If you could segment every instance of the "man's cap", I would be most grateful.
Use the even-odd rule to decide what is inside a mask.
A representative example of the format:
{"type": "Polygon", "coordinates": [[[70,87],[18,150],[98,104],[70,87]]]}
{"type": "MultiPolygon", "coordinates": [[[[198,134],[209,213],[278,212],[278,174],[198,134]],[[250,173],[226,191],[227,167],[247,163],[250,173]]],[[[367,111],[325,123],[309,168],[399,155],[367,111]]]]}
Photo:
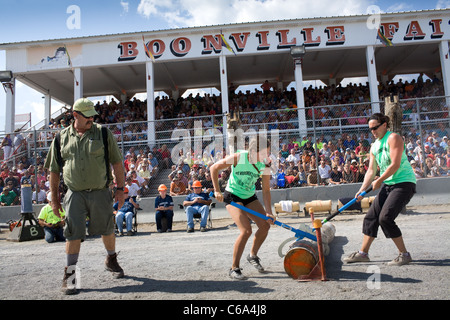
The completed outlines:
{"type": "Polygon", "coordinates": [[[88,99],[86,98],[81,98],[76,101],[75,102],[73,106],[73,111],[81,112],[84,116],[88,117],[92,117],[99,114],[96,111],[94,107],[94,103],[88,99]]]}

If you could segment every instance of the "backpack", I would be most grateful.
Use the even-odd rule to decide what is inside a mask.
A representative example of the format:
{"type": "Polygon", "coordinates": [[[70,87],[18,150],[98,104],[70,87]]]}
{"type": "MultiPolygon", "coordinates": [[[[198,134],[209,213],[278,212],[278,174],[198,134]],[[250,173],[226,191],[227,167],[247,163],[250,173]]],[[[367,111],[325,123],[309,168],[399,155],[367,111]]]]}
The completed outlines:
{"type": "MultiPolygon", "coordinates": [[[[105,187],[108,188],[109,186],[109,182],[112,181],[112,180],[109,163],[109,152],[107,139],[108,137],[107,128],[105,127],[101,127],[102,138],[105,152],[104,154],[105,164],[107,176],[107,182],[105,187]]],[[[60,136],[60,132],[57,132],[54,141],[55,142],[56,156],[59,167],[60,165],[61,173],[64,163],[64,162],[61,155],[61,150],[60,142],[61,138],[60,136]]],[[[68,188],[64,184],[64,189],[68,188]]]]}

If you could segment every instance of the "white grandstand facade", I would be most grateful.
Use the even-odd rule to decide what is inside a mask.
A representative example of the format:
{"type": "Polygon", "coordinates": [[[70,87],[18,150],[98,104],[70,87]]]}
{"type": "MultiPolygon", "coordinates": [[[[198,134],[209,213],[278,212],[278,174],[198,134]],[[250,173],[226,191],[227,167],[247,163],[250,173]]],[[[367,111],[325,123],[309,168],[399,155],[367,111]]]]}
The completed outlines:
{"type": "Polygon", "coordinates": [[[6,132],[13,132],[15,127],[15,84],[17,80],[40,92],[46,97],[45,109],[46,121],[51,118],[51,99],[56,100],[70,107],[77,98],[111,95],[122,101],[132,98],[136,93],[147,93],[148,138],[151,143],[155,138],[155,92],[162,91],[175,99],[189,89],[214,87],[221,92],[222,113],[227,113],[229,109],[228,94],[230,87],[260,83],[266,80],[276,84],[278,89],[284,89],[291,83],[295,83],[299,129],[306,128],[303,88],[303,81],[320,80],[327,85],[338,85],[344,78],[357,77],[368,77],[373,112],[379,110],[378,84],[388,82],[397,75],[422,73],[430,77],[437,77],[442,80],[446,97],[450,97],[450,59],[449,55],[450,25],[450,9],[381,14],[379,24],[374,27],[370,16],[366,15],[259,22],[152,31],[74,38],[0,44],[0,50],[6,50],[6,69],[11,72],[11,79],[1,79],[12,85],[6,86],[6,132]],[[305,54],[299,59],[290,54],[293,47],[305,48],[305,54]],[[388,46],[377,37],[378,30],[394,45],[388,46]],[[229,47],[223,46],[222,35],[229,47]]]}

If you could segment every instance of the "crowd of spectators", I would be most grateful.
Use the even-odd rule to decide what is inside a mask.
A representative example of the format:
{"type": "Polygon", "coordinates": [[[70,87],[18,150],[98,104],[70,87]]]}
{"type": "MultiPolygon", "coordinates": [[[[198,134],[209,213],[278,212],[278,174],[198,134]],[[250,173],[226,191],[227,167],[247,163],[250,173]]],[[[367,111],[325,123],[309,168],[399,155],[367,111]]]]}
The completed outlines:
{"type": "MultiPolygon", "coordinates": [[[[185,155],[180,155],[180,161],[176,163],[172,161],[170,148],[166,145],[150,147],[139,141],[147,139],[146,103],[135,98],[125,103],[120,103],[116,101],[97,103],[96,108],[99,114],[95,119],[97,123],[108,124],[117,139],[133,142],[127,146],[124,162],[130,196],[146,196],[156,194],[156,186],[152,183],[162,169],[169,169],[169,195],[180,195],[192,192],[192,181],[200,180],[205,191],[209,192],[213,188],[209,168],[220,155],[195,155],[189,152],[185,155]]],[[[336,136],[328,133],[326,137],[322,135],[314,142],[311,137],[293,138],[280,142],[280,152],[272,155],[272,188],[281,188],[325,184],[333,184],[361,182],[367,169],[367,154],[372,140],[368,133],[358,136],[345,133],[336,136]]],[[[331,86],[305,89],[305,107],[316,106],[314,116],[318,126],[333,126],[339,117],[346,125],[365,124],[370,109],[368,85],[352,84],[345,87],[331,86]]],[[[295,102],[296,96],[295,90],[277,91],[263,88],[254,92],[230,92],[230,110],[241,110],[243,127],[265,122],[271,124],[268,128],[288,129],[295,127],[297,114],[295,102]],[[270,111],[257,113],[253,111],[270,111]]],[[[409,159],[418,178],[447,175],[450,167],[448,145],[448,130],[441,122],[435,131],[423,130],[426,143],[422,148],[418,134],[413,127],[405,137],[409,159]]],[[[171,132],[175,127],[188,128],[193,127],[195,117],[222,114],[220,96],[208,95],[203,96],[190,96],[176,100],[158,97],[155,101],[155,119],[175,119],[171,121],[161,121],[156,124],[156,130],[171,132]]],[[[32,175],[35,187],[33,202],[45,204],[48,190],[48,173],[43,167],[45,152],[31,158],[23,157],[13,165],[9,162],[2,161],[0,180],[0,205],[20,204],[20,180],[26,174],[32,175]]],[[[400,99],[437,96],[443,95],[442,83],[437,79],[423,81],[421,74],[418,79],[410,82],[391,82],[379,86],[380,97],[390,94],[398,95],[400,99]]],[[[48,147],[56,131],[71,124],[73,117],[69,110],[56,120],[52,119],[48,125],[55,131],[43,132],[37,137],[38,147],[48,147]]],[[[402,102],[404,120],[416,120],[415,100],[402,102]]],[[[202,129],[222,126],[222,117],[206,117],[202,129]]],[[[223,190],[230,174],[229,169],[222,172],[219,181],[223,190]]],[[[448,118],[448,108],[440,108],[439,118],[448,118]]],[[[421,111],[433,110],[433,106],[423,104],[421,111]]],[[[33,142],[33,137],[29,135],[19,140],[33,142]]],[[[308,109],[307,119],[312,119],[312,109],[308,109]]],[[[434,116],[422,115],[430,119],[434,116]]]]}

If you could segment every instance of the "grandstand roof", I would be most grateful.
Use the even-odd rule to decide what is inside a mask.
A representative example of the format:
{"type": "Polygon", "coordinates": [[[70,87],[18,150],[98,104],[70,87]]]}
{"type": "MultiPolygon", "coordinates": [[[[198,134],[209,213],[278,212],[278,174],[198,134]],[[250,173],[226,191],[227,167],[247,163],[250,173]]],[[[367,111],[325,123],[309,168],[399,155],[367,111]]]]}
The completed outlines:
{"type": "Polygon", "coordinates": [[[52,98],[69,105],[73,104],[74,90],[74,67],[83,69],[83,84],[84,96],[120,95],[125,92],[130,97],[136,93],[146,92],[146,63],[151,60],[145,53],[142,36],[155,57],[154,70],[154,91],[164,91],[170,95],[173,90],[179,90],[181,95],[186,89],[215,87],[220,90],[220,65],[218,56],[226,55],[228,81],[236,86],[261,83],[266,80],[282,83],[286,86],[294,80],[293,63],[289,48],[293,45],[307,44],[307,53],[303,60],[303,80],[321,80],[325,83],[334,78],[338,84],[343,78],[367,76],[366,47],[374,45],[376,69],[379,76],[383,74],[391,78],[398,74],[424,73],[430,76],[440,70],[439,42],[450,39],[449,9],[381,14],[381,20],[384,34],[392,39],[394,46],[385,48],[376,37],[376,30],[367,28],[368,15],[259,22],[128,33],[87,37],[0,44],[0,50],[6,50],[6,64],[18,80],[43,93],[49,92],[52,98]],[[221,32],[237,54],[231,53],[215,41],[221,32]],[[71,66],[67,59],[58,62],[58,48],[65,48],[70,55],[71,66]]]}

